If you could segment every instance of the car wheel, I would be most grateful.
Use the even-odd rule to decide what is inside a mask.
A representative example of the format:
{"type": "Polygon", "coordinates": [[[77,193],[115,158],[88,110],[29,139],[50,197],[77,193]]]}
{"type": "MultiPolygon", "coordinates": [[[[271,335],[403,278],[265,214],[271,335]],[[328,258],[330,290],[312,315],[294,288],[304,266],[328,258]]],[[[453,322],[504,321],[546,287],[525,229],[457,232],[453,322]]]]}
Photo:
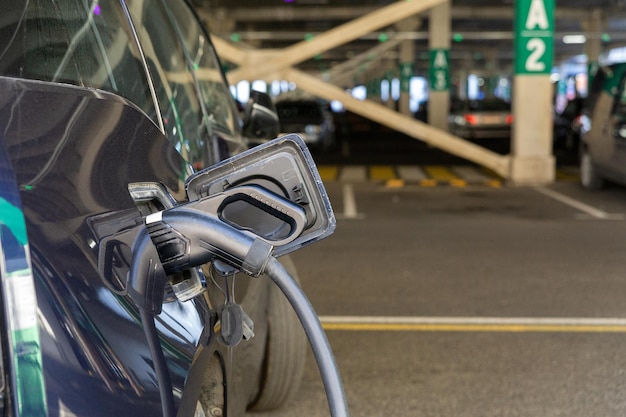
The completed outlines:
{"type": "MultiPolygon", "coordinates": [[[[275,409],[287,403],[298,390],[303,374],[305,365],[307,348],[307,340],[303,329],[291,305],[276,285],[270,286],[268,318],[268,333],[262,381],[259,393],[251,408],[255,411],[266,411],[275,409]]],[[[295,266],[289,256],[281,257],[281,262],[299,284],[299,280],[295,266]]]]}
{"type": "Polygon", "coordinates": [[[595,167],[591,156],[586,148],[581,149],[580,162],[580,175],[581,183],[584,188],[597,190],[603,188],[605,184],[605,180],[599,175],[595,167]]]}

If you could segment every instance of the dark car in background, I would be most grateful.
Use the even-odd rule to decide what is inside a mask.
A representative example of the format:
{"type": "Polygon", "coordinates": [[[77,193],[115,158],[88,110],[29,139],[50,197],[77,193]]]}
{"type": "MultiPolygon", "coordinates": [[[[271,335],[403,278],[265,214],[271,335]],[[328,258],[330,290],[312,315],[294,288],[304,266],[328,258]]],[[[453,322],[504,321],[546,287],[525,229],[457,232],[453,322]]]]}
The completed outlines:
{"type": "Polygon", "coordinates": [[[607,180],[626,185],[626,93],[625,89],[626,75],[626,64],[620,63],[599,68],[593,79],[583,112],[580,148],[580,171],[581,183],[584,187],[592,189],[599,189],[603,187],[607,180]]]}
{"type": "Polygon", "coordinates": [[[564,109],[560,112],[555,112],[554,117],[553,142],[555,149],[561,149],[567,151],[578,151],[582,126],[582,121],[583,109],[585,105],[585,98],[581,97],[577,97],[568,101],[564,109]]]}
{"type": "Polygon", "coordinates": [[[311,99],[285,99],[277,101],[275,105],[279,120],[281,133],[296,133],[303,138],[305,142],[310,148],[324,151],[330,149],[335,143],[335,126],[332,114],[326,106],[317,100],[311,99]]]}
{"type": "Polygon", "coordinates": [[[455,135],[468,139],[483,139],[506,138],[510,138],[513,119],[510,103],[497,97],[480,99],[455,99],[451,100],[451,109],[448,118],[448,124],[449,132],[455,135]]]}
{"type": "Polygon", "coordinates": [[[197,169],[209,166],[245,148],[239,116],[210,39],[191,8],[181,0],[20,1],[4,0],[0,5],[0,279],[2,285],[0,401],[6,416],[168,416],[162,398],[170,397],[177,417],[213,415],[240,416],[249,408],[265,410],[281,406],[297,389],[304,365],[306,340],[289,305],[269,279],[215,277],[208,265],[197,271],[198,281],[207,290],[185,302],[173,281],[166,285],[162,309],[155,319],[156,340],[145,335],[146,324],[127,281],[133,264],[131,246],[143,228],[144,217],[185,199],[184,181],[197,169]],[[254,322],[254,337],[230,348],[216,338],[217,310],[228,300],[236,299],[254,322]],[[170,386],[161,384],[151,342],[163,351],[170,386]]]}

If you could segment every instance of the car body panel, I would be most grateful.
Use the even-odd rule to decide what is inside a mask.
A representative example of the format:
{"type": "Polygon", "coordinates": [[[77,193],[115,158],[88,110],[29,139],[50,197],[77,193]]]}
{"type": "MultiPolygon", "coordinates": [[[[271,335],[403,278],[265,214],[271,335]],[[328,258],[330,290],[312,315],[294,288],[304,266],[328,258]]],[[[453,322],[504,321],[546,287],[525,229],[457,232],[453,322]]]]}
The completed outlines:
{"type": "MultiPolygon", "coordinates": [[[[55,414],[65,408],[77,415],[94,415],[89,397],[98,398],[103,415],[119,414],[132,403],[136,413],[144,415],[159,413],[160,404],[137,310],[127,297],[108,291],[106,283],[112,277],[102,277],[98,270],[100,243],[106,236],[89,229],[90,219],[107,214],[116,221],[109,223],[109,233],[113,234],[130,223],[141,224],[141,218],[126,190],[128,181],[160,181],[173,190],[180,190],[181,158],[164,140],[150,120],[117,97],[78,88],[2,78],[0,88],[6,98],[0,112],[0,121],[16,179],[21,188],[40,310],[46,319],[40,328],[50,411],[55,414]],[[134,221],[122,222],[110,213],[134,214],[134,221]],[[35,125],[29,122],[35,117],[40,121],[35,125]],[[128,397],[120,402],[120,395],[128,397]]],[[[171,347],[170,368],[175,386],[182,388],[203,325],[190,304],[177,307],[185,311],[186,323],[178,322],[165,310],[161,317],[167,324],[162,330],[171,347]]],[[[124,276],[129,262],[123,262],[115,273],[124,276]]]]}
{"type": "MultiPolygon", "coordinates": [[[[132,1],[130,12],[123,1],[105,0],[96,3],[52,2],[40,0],[5,8],[0,31],[8,42],[0,69],[0,123],[3,177],[18,192],[24,214],[38,307],[38,323],[48,416],[154,416],[162,413],[158,383],[136,306],[126,292],[126,277],[131,261],[131,244],[144,222],[128,190],[129,183],[152,182],[162,184],[177,202],[185,200],[184,182],[195,170],[244,148],[236,112],[222,130],[211,118],[214,108],[208,100],[209,87],[199,82],[189,68],[202,69],[202,62],[191,63],[185,50],[180,58],[190,64],[164,74],[169,85],[161,84],[168,92],[177,91],[177,98],[193,89],[198,102],[188,102],[186,120],[178,103],[167,110],[155,96],[154,72],[160,69],[156,61],[141,63],[154,57],[137,43],[144,34],[136,38],[127,13],[139,14],[157,3],[185,5],[173,0],[132,1]],[[75,62],[73,53],[94,54],[94,67],[75,62]],[[75,29],[74,34],[66,37],[55,31],[65,23],[75,29]],[[195,135],[179,140],[184,120],[195,135]],[[87,29],[94,29],[99,34],[87,48],[87,29]],[[130,67],[134,76],[123,77],[130,67]],[[44,36],[40,31],[55,27],[44,36]],[[73,18],[63,20],[68,12],[73,18]]],[[[258,393],[267,335],[268,280],[251,280],[247,278],[237,279],[236,299],[255,323],[255,338],[230,350],[218,343],[213,331],[216,308],[224,304],[224,292],[230,281],[207,282],[207,295],[182,303],[166,290],[166,301],[156,323],[170,374],[178,416],[193,416],[208,374],[213,376],[210,382],[229,395],[223,413],[230,416],[242,415],[258,393]]],[[[210,46],[208,37],[195,20],[187,23],[188,34],[210,46]]],[[[214,85],[225,81],[218,64],[219,72],[210,72],[214,85]]],[[[172,35],[182,42],[181,32],[175,29],[172,35]]],[[[3,243],[0,252],[13,250],[3,243]]],[[[219,91],[229,91],[222,83],[219,91]]]]}
{"type": "Polygon", "coordinates": [[[13,398],[4,394],[0,398],[2,410],[9,410],[3,415],[47,416],[47,408],[42,359],[41,344],[37,322],[37,301],[32,269],[25,221],[18,189],[3,139],[4,132],[0,131],[0,269],[2,304],[0,315],[3,319],[0,328],[0,392],[7,393],[9,385],[15,394],[13,398]]]}
{"type": "Polygon", "coordinates": [[[624,87],[626,82],[626,64],[616,64],[599,69],[590,89],[590,94],[583,112],[586,119],[585,127],[581,133],[582,145],[589,154],[595,170],[603,177],[622,184],[626,184],[626,96],[624,87]]]}

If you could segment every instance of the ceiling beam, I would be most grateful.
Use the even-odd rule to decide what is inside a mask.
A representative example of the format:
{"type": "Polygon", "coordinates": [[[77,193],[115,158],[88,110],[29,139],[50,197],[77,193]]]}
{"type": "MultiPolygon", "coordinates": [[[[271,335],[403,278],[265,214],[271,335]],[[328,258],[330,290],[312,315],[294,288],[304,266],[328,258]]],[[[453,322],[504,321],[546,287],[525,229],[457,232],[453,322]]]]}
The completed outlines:
{"type": "MultiPolygon", "coordinates": [[[[200,7],[198,10],[203,18],[209,18],[213,15],[225,16],[239,22],[270,22],[293,21],[329,20],[351,20],[375,11],[380,8],[373,6],[321,7],[296,7],[278,6],[276,7],[265,7],[251,8],[241,7],[209,9],[200,7]]],[[[514,6],[471,7],[467,6],[452,6],[451,13],[451,19],[512,20],[514,16],[514,6]]],[[[575,20],[582,20],[589,16],[589,8],[557,7],[555,15],[556,19],[575,20]]],[[[619,11],[624,16],[624,9],[613,10],[605,10],[610,17],[619,11]]]]}

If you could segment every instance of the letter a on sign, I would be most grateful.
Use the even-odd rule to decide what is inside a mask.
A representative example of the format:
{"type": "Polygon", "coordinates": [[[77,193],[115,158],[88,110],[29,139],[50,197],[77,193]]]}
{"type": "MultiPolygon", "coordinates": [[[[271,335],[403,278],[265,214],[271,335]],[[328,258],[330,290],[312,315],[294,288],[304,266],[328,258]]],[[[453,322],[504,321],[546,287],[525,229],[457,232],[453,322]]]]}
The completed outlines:
{"type": "Polygon", "coordinates": [[[441,69],[443,68],[447,68],[448,64],[447,63],[447,59],[445,54],[443,51],[439,50],[436,55],[434,62],[434,67],[437,68],[441,69]]]}
{"type": "Polygon", "coordinates": [[[516,16],[515,25],[515,74],[549,74],[552,67],[554,19],[555,0],[516,0],[515,12],[516,16]]]}
{"type": "Polygon", "coordinates": [[[525,26],[525,29],[529,30],[533,30],[537,29],[546,30],[550,28],[550,24],[548,18],[544,2],[543,0],[532,0],[529,11],[525,26]]]}

